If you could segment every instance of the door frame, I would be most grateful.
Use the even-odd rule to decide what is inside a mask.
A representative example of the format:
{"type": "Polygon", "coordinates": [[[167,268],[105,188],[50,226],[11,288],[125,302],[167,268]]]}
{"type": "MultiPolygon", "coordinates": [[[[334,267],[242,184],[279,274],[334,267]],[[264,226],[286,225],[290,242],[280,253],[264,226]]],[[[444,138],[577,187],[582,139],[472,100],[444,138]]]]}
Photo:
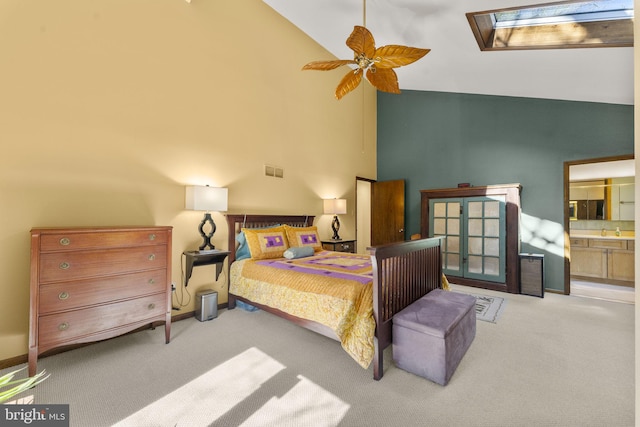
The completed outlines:
{"type": "Polygon", "coordinates": [[[355,190],[355,219],[356,253],[365,253],[367,247],[370,246],[371,238],[371,231],[370,227],[371,221],[371,185],[377,181],[375,180],[357,176],[356,175],[355,190]],[[361,241],[359,237],[359,229],[364,225],[360,223],[360,215],[366,215],[368,219],[367,223],[369,224],[368,237],[366,241],[361,241]],[[368,200],[364,201],[358,199],[358,187],[359,181],[369,183],[369,189],[368,200]],[[369,208],[366,213],[359,212],[359,209],[365,202],[369,208]]]}
{"type": "Polygon", "coordinates": [[[570,234],[570,213],[569,204],[570,200],[569,196],[570,184],[570,166],[595,163],[599,163],[623,160],[630,160],[636,158],[633,153],[628,155],[624,155],[585,159],[581,160],[565,161],[563,165],[563,208],[564,216],[563,220],[564,234],[564,295],[570,295],[570,283],[571,269],[570,254],[571,254],[569,232],[570,234]]]}

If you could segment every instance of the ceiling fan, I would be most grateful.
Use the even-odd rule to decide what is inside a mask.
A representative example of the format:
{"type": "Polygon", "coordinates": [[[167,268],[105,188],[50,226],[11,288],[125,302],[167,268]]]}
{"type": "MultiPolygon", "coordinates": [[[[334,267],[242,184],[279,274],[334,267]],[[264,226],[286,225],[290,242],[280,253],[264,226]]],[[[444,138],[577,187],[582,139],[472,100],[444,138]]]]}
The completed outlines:
{"type": "Polygon", "coordinates": [[[397,76],[393,68],[410,64],[420,59],[431,50],[397,45],[388,45],[376,48],[374,38],[370,31],[364,26],[355,26],[353,31],[346,41],[346,45],[354,51],[354,60],[340,60],[318,61],[311,62],[305,65],[301,70],[316,70],[325,71],[332,70],[344,65],[353,64],[357,66],[346,74],[336,88],[335,95],[338,100],[353,90],[360,84],[365,69],[366,71],[366,79],[378,90],[391,93],[400,93],[397,76]]]}

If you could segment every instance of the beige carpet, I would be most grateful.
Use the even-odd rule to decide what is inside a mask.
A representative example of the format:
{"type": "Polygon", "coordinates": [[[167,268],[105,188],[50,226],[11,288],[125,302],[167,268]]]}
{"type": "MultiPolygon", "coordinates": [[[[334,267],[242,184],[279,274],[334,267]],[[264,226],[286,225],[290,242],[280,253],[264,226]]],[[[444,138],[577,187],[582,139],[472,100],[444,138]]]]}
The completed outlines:
{"type": "Polygon", "coordinates": [[[581,280],[571,279],[570,290],[571,295],[578,296],[603,299],[611,301],[635,304],[635,288],[631,287],[610,285],[591,282],[581,280]]]}
{"type": "Polygon", "coordinates": [[[477,322],[477,336],[448,385],[443,387],[394,367],[388,356],[384,377],[378,383],[372,379],[372,371],[360,368],[337,343],[261,311],[221,310],[218,318],[205,323],[190,319],[174,323],[171,344],[164,344],[162,328],[144,331],[42,359],[38,365],[53,375],[34,390],[36,403],[69,403],[72,427],[121,426],[271,426],[559,426],[634,426],[634,305],[546,293],[544,299],[453,286],[457,290],[505,297],[508,306],[497,323],[477,322]]]}

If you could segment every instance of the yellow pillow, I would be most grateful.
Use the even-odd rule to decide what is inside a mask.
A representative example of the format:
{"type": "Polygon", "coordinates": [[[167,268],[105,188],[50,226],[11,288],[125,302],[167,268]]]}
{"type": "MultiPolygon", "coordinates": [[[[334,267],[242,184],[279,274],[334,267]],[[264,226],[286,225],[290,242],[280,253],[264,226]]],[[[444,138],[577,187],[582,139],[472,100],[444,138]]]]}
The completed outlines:
{"type": "Polygon", "coordinates": [[[313,247],[315,252],[323,250],[322,245],[316,226],[304,227],[295,227],[284,225],[286,231],[288,242],[291,247],[313,247]]]}
{"type": "Polygon", "coordinates": [[[262,259],[279,258],[283,257],[283,254],[289,247],[284,226],[282,226],[263,229],[257,229],[241,228],[245,235],[246,239],[252,259],[262,259]]]}

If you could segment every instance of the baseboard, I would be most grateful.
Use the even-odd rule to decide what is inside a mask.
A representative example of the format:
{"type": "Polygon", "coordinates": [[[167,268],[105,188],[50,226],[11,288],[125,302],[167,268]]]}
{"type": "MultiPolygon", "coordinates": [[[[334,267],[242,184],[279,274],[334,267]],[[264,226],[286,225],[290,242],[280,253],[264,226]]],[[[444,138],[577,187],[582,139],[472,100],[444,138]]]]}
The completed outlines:
{"type": "Polygon", "coordinates": [[[27,354],[26,354],[14,357],[8,359],[0,360],[0,369],[4,369],[8,368],[28,362],[28,358],[27,354]]]}
{"type": "MultiPolygon", "coordinates": [[[[0,360],[0,369],[4,369],[19,365],[24,363],[28,363],[28,355],[25,354],[2,360],[0,360]]],[[[95,342],[90,343],[76,344],[54,349],[39,356],[39,359],[90,345],[94,344],[95,342]]],[[[190,311],[172,316],[172,323],[193,317],[195,316],[195,311],[190,311]]],[[[164,324],[164,322],[153,322],[155,323],[131,331],[123,335],[134,333],[144,330],[154,328],[164,324]]],[[[222,304],[217,308],[225,308],[227,304],[222,304]]],[[[112,339],[119,337],[109,338],[112,339]]]]}

